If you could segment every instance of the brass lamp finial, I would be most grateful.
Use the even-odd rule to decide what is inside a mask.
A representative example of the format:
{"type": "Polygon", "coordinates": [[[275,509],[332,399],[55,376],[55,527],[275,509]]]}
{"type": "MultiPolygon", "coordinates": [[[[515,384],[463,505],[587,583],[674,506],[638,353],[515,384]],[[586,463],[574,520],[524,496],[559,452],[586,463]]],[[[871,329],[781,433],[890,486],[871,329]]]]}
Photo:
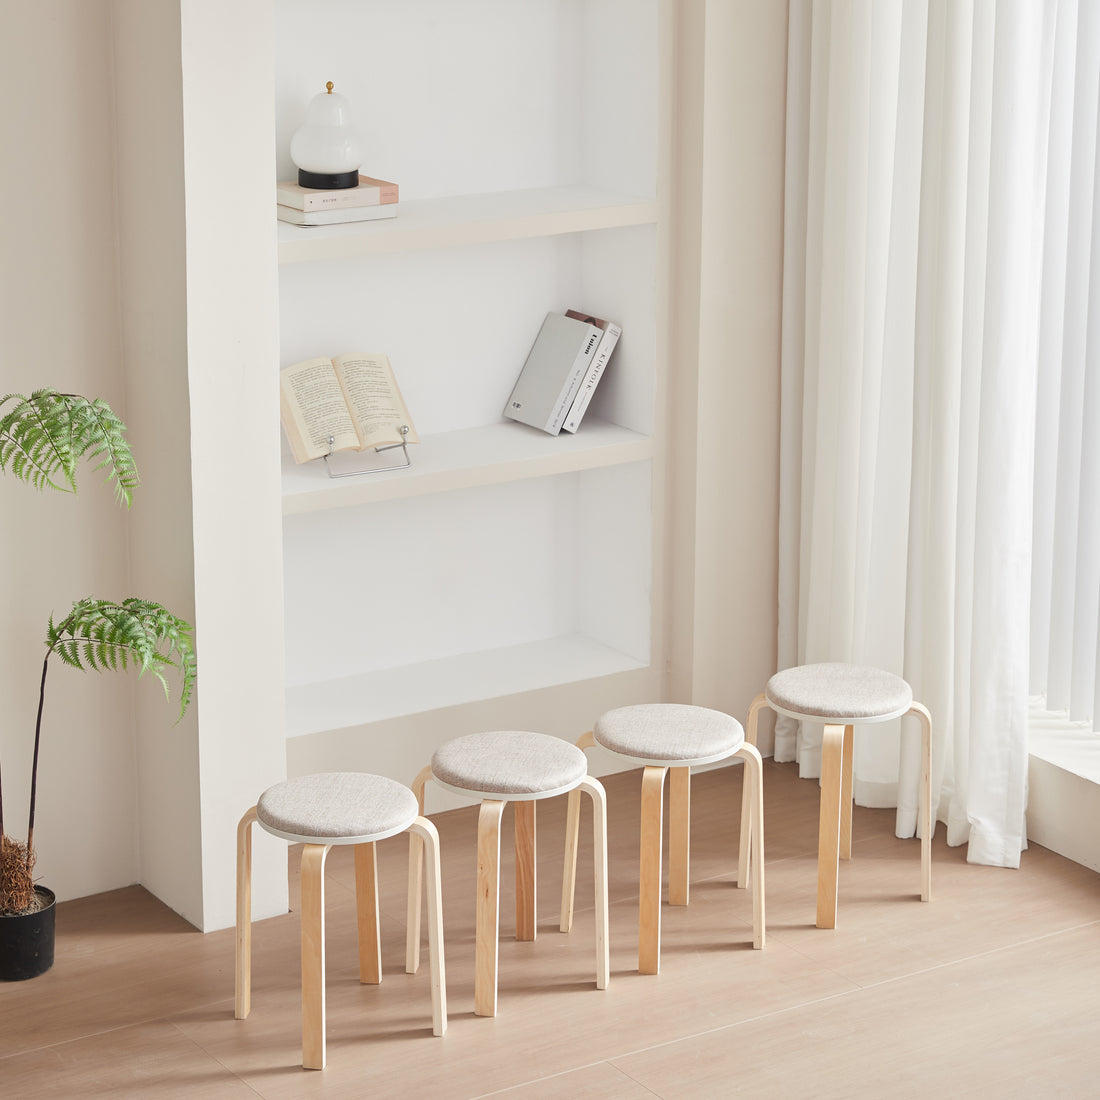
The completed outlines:
{"type": "Polygon", "coordinates": [[[328,81],[326,84],[326,90],[328,94],[332,93],[334,85],[332,81],[328,81]]]}

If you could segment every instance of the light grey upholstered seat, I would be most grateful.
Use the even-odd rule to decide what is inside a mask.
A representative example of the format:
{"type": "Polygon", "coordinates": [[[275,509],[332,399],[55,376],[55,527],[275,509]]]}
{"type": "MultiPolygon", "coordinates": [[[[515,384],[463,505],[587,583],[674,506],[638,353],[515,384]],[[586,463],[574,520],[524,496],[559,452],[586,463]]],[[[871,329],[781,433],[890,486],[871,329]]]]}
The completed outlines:
{"type": "Polygon", "coordinates": [[[816,718],[828,722],[851,724],[855,722],[882,721],[905,714],[911,707],[913,699],[911,688],[905,680],[898,676],[874,667],[829,662],[794,667],[778,672],[768,681],[765,692],[768,703],[778,711],[794,716],[816,718]]]}
{"type": "Polygon", "coordinates": [[[484,798],[517,801],[539,799],[563,793],[575,788],[587,776],[587,760],[582,750],[558,738],[544,734],[520,731],[495,731],[469,734],[447,742],[436,751],[431,762],[432,777],[441,785],[452,790],[484,798]]]}
{"type": "Polygon", "coordinates": [[[592,733],[596,743],[618,754],[650,766],[696,766],[723,759],[737,752],[744,742],[744,731],[740,723],[728,714],[694,705],[665,703],[633,705],[614,709],[600,716],[592,733]]]}
{"type": "Polygon", "coordinates": [[[419,811],[416,797],[408,787],[388,778],[372,774],[339,772],[309,775],[291,779],[272,786],[261,795],[256,807],[258,823],[267,831],[294,842],[336,844],[353,844],[383,839],[403,831],[417,818],[419,811]]]}

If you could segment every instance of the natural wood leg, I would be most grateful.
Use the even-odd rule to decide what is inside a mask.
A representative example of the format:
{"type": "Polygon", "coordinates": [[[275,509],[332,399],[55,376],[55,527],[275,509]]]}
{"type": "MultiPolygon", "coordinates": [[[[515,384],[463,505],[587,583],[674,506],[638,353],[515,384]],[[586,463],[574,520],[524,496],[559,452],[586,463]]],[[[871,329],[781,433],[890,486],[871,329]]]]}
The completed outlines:
{"type": "Polygon", "coordinates": [[[446,989],[439,838],[434,825],[421,815],[410,826],[410,833],[415,832],[426,850],[427,858],[427,875],[429,946],[433,1016],[433,1034],[440,1037],[445,1033],[447,1025],[446,989]]]}
{"type": "Polygon", "coordinates": [[[762,759],[755,746],[745,743],[735,755],[743,759],[743,790],[750,793],[748,818],[742,817],[742,829],[750,827],[752,840],[751,863],[755,869],[752,878],[753,902],[753,945],[755,949],[763,949],[765,942],[765,883],[763,821],[763,782],[762,759]]]}
{"type": "MultiPolygon", "coordinates": [[[[747,775],[743,779],[741,826],[737,879],[738,888],[748,887],[751,877],[751,862],[750,858],[751,844],[751,798],[747,783],[747,775]]],[[[746,741],[749,745],[756,746],[758,734],[758,716],[761,709],[768,705],[765,694],[761,693],[755,698],[750,706],[747,722],[746,741]]]]}
{"type": "MultiPolygon", "coordinates": [[[[568,794],[565,844],[563,865],[562,892],[559,927],[562,932],[569,932],[572,926],[574,902],[576,870],[579,834],[580,798],[579,790],[575,789],[568,794]]],[[[595,742],[593,731],[588,731],[577,740],[576,745],[583,750],[594,746],[595,742]]]]}
{"type": "Polygon", "coordinates": [[[648,766],[643,771],[641,798],[641,824],[639,890],[639,973],[659,974],[660,954],[660,930],[661,916],[663,785],[667,768],[648,766]]]}
{"type": "MultiPolygon", "coordinates": [[[[421,837],[410,830],[409,837],[409,853],[406,944],[406,973],[416,973],[419,967],[420,956],[422,883],[423,873],[423,850],[421,837]]],[[[429,764],[423,768],[414,780],[411,788],[417,799],[420,815],[424,814],[424,792],[427,781],[431,778],[431,769],[429,764]]]]}
{"type": "Polygon", "coordinates": [[[914,703],[908,713],[917,715],[920,719],[922,732],[922,753],[919,827],[921,838],[921,901],[932,901],[931,854],[935,825],[931,813],[931,714],[922,704],[914,703]]]}
{"type": "Polygon", "coordinates": [[[851,846],[853,803],[853,767],[854,745],[854,725],[846,725],[844,731],[843,756],[841,782],[840,806],[839,859],[851,859],[851,846]]]}
{"type": "Polygon", "coordinates": [[[824,929],[836,928],[837,888],[839,866],[841,796],[844,741],[844,727],[837,725],[825,725],[822,744],[818,868],[817,927],[824,929]]]}
{"type": "Polygon", "coordinates": [[[257,819],[256,807],[251,807],[240,820],[237,831],[236,933],[235,1000],[235,1019],[246,1019],[250,1013],[251,975],[251,875],[252,853],[252,825],[257,819]]]}
{"type": "Polygon", "coordinates": [[[382,981],[377,884],[377,856],[375,843],[362,843],[354,846],[354,855],[358,924],[360,982],[366,984],[378,984],[382,981]]]}
{"type": "Polygon", "coordinates": [[[591,798],[593,809],[593,847],[596,935],[596,989],[606,989],[609,982],[610,972],[609,949],[609,912],[607,866],[607,839],[606,796],[603,786],[594,777],[586,777],[575,791],[586,791],[591,798]]]}
{"type": "Polygon", "coordinates": [[[571,930],[573,919],[576,872],[579,842],[580,794],[578,788],[569,792],[567,804],[565,846],[563,865],[562,890],[559,927],[561,932],[567,933],[571,930]]]}
{"type": "Polygon", "coordinates": [[[671,767],[669,778],[669,905],[687,906],[689,902],[690,855],[690,792],[691,778],[690,767],[671,767]]]}
{"type": "Polygon", "coordinates": [[[505,801],[483,800],[479,813],[478,827],[475,971],[475,1015],[496,1016],[499,920],[499,871],[500,823],[505,801]]]}
{"type": "Polygon", "coordinates": [[[537,933],[536,862],[536,801],[514,801],[515,866],[516,939],[522,941],[534,941],[537,933]]]}
{"type": "Polygon", "coordinates": [[[324,863],[331,846],[327,845],[306,844],[303,849],[301,860],[301,954],[303,1067],[307,1069],[324,1069],[326,1061],[325,951],[324,936],[324,863]]]}

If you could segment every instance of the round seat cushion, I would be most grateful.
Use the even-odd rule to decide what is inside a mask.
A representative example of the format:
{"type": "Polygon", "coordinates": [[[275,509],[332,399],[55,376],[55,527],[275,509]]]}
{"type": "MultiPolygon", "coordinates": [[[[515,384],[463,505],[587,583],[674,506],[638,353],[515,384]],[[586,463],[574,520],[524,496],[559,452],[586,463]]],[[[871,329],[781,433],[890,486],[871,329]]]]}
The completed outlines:
{"type": "Polygon", "coordinates": [[[818,719],[828,722],[851,724],[855,722],[882,721],[905,714],[911,708],[913,697],[909,684],[901,677],[874,667],[829,662],[797,666],[775,673],[768,682],[765,693],[768,701],[776,710],[797,717],[818,719]]]}
{"type": "Polygon", "coordinates": [[[417,799],[409,788],[389,778],[365,773],[336,772],[308,775],[287,780],[271,787],[262,794],[257,804],[257,821],[267,831],[295,842],[335,844],[351,844],[383,839],[405,830],[419,815],[417,799]]]}
{"type": "Polygon", "coordinates": [[[593,732],[597,744],[640,763],[652,766],[683,766],[700,765],[723,759],[735,753],[744,744],[744,732],[740,723],[729,715],[715,710],[687,704],[654,703],[633,705],[614,709],[599,717],[593,732]]]}
{"type": "Polygon", "coordinates": [[[519,731],[495,731],[470,734],[448,741],[436,751],[431,762],[432,777],[443,786],[458,792],[484,798],[523,801],[549,797],[574,789],[587,776],[587,760],[582,750],[559,738],[539,733],[519,731]]]}

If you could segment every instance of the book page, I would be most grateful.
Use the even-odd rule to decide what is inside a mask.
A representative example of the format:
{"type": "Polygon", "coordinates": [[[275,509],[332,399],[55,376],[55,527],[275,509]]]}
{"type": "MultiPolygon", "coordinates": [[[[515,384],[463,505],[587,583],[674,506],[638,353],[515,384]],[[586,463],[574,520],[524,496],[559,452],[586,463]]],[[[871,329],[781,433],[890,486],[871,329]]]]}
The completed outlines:
{"type": "Polygon", "coordinates": [[[387,356],[380,353],[352,353],[336,357],[334,363],[359,435],[362,449],[402,442],[401,425],[407,425],[409,430],[406,441],[412,444],[419,441],[416,431],[399,389],[387,356]]]}
{"type": "Polygon", "coordinates": [[[335,437],[331,450],[360,449],[357,434],[332,359],[316,358],[288,367],[280,372],[280,404],[282,419],[296,462],[301,463],[321,457],[330,452],[328,437],[335,437]]]}

